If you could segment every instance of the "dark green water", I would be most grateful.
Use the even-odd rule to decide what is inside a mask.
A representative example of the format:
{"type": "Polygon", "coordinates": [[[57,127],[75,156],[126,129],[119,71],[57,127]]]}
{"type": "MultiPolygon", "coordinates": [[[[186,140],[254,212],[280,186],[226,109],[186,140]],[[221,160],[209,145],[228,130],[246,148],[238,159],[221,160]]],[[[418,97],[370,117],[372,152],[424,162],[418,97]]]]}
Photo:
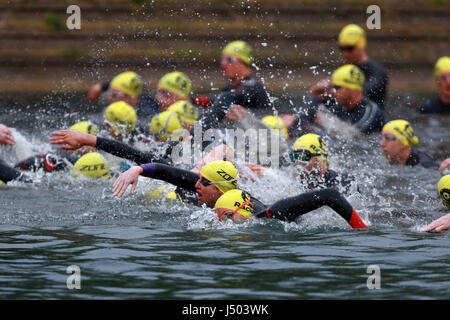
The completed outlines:
{"type": "MultiPolygon", "coordinates": [[[[158,184],[146,178],[139,182],[137,196],[113,199],[111,193],[112,181],[89,181],[77,179],[63,173],[43,176],[36,173],[34,185],[14,184],[0,188],[0,298],[6,299],[450,299],[450,269],[449,231],[438,234],[420,233],[419,228],[445,213],[436,195],[436,185],[441,173],[433,169],[397,167],[386,162],[378,145],[378,135],[365,139],[336,139],[330,146],[330,166],[338,172],[349,171],[356,177],[359,189],[347,197],[371,229],[365,231],[351,230],[342,219],[327,208],[308,214],[296,223],[285,223],[277,221],[250,221],[240,224],[218,222],[211,210],[180,205],[168,200],[149,200],[143,195],[158,184]],[[68,289],[67,280],[70,275],[65,271],[74,264],[81,270],[81,289],[68,289]],[[378,265],[381,276],[380,289],[367,289],[370,265],[378,265]]],[[[4,99],[5,112],[0,121],[17,130],[28,140],[33,150],[49,149],[48,138],[52,130],[72,124],[84,112],[70,106],[70,98],[61,102],[53,96],[35,99],[27,108],[27,100],[13,105],[4,99]]],[[[390,118],[404,118],[411,121],[420,140],[419,149],[426,151],[438,160],[450,156],[448,145],[450,118],[417,116],[408,104],[418,103],[421,99],[402,96],[391,100],[390,118]]],[[[244,186],[255,196],[268,204],[300,191],[293,180],[283,173],[271,172],[267,178],[244,186]]],[[[0,157],[10,162],[17,160],[16,149],[1,148],[0,157]]],[[[85,111],[99,118],[99,111],[87,105],[85,111]]]]}

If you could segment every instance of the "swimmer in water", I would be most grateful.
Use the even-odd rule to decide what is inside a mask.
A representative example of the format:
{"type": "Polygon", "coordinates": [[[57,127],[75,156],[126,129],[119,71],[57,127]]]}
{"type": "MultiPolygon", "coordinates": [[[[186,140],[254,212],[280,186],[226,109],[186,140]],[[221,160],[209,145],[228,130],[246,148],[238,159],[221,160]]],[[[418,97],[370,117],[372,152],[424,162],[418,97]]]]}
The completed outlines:
{"type": "Polygon", "coordinates": [[[432,157],[422,151],[411,148],[419,143],[418,137],[414,135],[414,130],[409,122],[405,120],[398,119],[388,122],[383,128],[381,134],[380,147],[381,147],[386,158],[392,162],[402,165],[415,166],[420,164],[422,166],[426,168],[438,168],[438,164],[434,161],[432,157]]]}
{"type": "Polygon", "coordinates": [[[203,130],[213,128],[217,128],[219,123],[226,118],[234,121],[238,120],[235,114],[243,112],[243,108],[250,110],[254,110],[264,108],[269,108],[272,106],[267,92],[262,82],[257,78],[253,72],[252,66],[254,59],[251,46],[247,43],[243,41],[233,41],[225,46],[221,55],[221,67],[224,73],[225,78],[231,83],[220,91],[220,93],[211,98],[212,101],[205,103],[210,106],[204,110],[202,122],[203,130]]]}
{"type": "Polygon", "coordinates": [[[347,174],[342,174],[340,177],[337,172],[329,169],[327,146],[325,141],[319,134],[309,133],[298,138],[292,146],[289,155],[290,163],[296,168],[300,168],[299,177],[301,182],[305,184],[308,189],[318,189],[336,187],[342,187],[345,192],[348,192],[353,178],[347,174]]]}
{"type": "MultiPolygon", "coordinates": [[[[366,49],[366,35],[364,30],[359,26],[355,24],[349,24],[342,29],[339,35],[338,40],[339,48],[346,63],[356,65],[362,71],[364,75],[363,92],[364,96],[376,103],[383,112],[386,99],[386,95],[388,82],[388,78],[383,66],[370,58],[366,49]]],[[[333,88],[332,81],[327,78],[320,81],[310,89],[310,94],[313,98],[314,103],[324,102],[328,99],[333,88]]]]}
{"type": "Polygon", "coordinates": [[[425,114],[446,114],[450,113],[450,56],[445,56],[440,58],[439,58],[435,65],[433,77],[434,75],[435,82],[439,92],[439,96],[431,100],[427,100],[424,105],[419,107],[418,112],[425,114]]]}
{"type": "MultiPolygon", "coordinates": [[[[450,209],[450,174],[442,177],[438,183],[437,188],[438,193],[446,210],[449,211],[450,209]]],[[[421,230],[422,231],[428,232],[432,231],[439,232],[450,228],[450,212],[444,216],[431,222],[430,224],[421,230]]]]}
{"type": "MultiPolygon", "coordinates": [[[[339,119],[355,127],[363,134],[369,134],[380,131],[385,122],[383,111],[376,103],[365,96],[363,88],[365,77],[361,70],[356,65],[347,64],[337,69],[332,75],[330,93],[334,99],[330,100],[330,104],[326,105],[328,111],[339,119]]],[[[326,117],[325,120],[318,111],[318,105],[311,104],[306,106],[301,112],[299,116],[305,123],[317,124],[323,128],[327,127],[326,117]]]]}
{"type": "MultiPolygon", "coordinates": [[[[135,193],[136,186],[140,175],[151,178],[162,180],[175,185],[180,188],[197,194],[197,205],[205,205],[210,208],[216,207],[219,199],[231,190],[237,190],[238,176],[238,171],[232,162],[218,160],[204,165],[199,174],[193,172],[155,163],[151,163],[133,167],[120,175],[113,185],[113,195],[121,198],[131,183],[131,194],[135,193]]],[[[293,197],[281,200],[271,206],[267,206],[246,193],[240,192],[242,196],[239,200],[242,206],[248,205],[252,207],[256,217],[261,218],[274,218],[286,221],[294,221],[298,216],[319,208],[323,206],[329,206],[339,214],[354,228],[368,228],[348,202],[335,188],[320,190],[312,191],[293,197]]],[[[231,219],[242,220],[240,215],[230,215],[231,219]]],[[[222,220],[223,213],[217,217],[222,220]]],[[[232,207],[219,209],[236,209],[232,207]]]]}

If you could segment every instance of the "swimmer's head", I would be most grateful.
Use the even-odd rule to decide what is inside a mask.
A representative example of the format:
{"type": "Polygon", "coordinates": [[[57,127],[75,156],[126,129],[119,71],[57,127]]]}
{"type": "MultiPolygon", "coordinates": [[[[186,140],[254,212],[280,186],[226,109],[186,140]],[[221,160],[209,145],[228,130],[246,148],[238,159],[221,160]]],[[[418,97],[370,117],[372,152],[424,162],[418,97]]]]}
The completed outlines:
{"type": "Polygon", "coordinates": [[[366,45],[366,36],[364,30],[359,26],[355,24],[350,24],[346,26],[341,30],[341,31],[338,38],[338,42],[340,46],[355,46],[360,48],[364,48],[366,45]]]}
{"type": "Polygon", "coordinates": [[[95,152],[91,152],[84,155],[78,159],[73,168],[72,173],[76,178],[81,174],[85,176],[93,179],[104,178],[109,178],[110,174],[109,171],[109,167],[107,162],[99,153],[95,152]]]}
{"type": "Polygon", "coordinates": [[[246,192],[238,189],[233,189],[224,193],[216,202],[214,209],[218,216],[219,220],[222,220],[226,218],[230,218],[235,219],[239,216],[240,219],[244,219],[249,218],[253,216],[253,210],[254,210],[250,195],[246,192]]]}
{"type": "Polygon", "coordinates": [[[450,208],[450,174],[442,177],[438,183],[437,187],[438,193],[443,203],[446,208],[450,208]]]}
{"type": "Polygon", "coordinates": [[[186,100],[181,100],[183,101],[178,101],[170,106],[167,111],[171,111],[177,113],[180,119],[183,123],[191,124],[191,125],[195,123],[195,122],[198,118],[198,109],[193,104],[186,100]]]}
{"type": "Polygon", "coordinates": [[[113,130],[113,134],[117,135],[122,134],[131,133],[135,128],[137,120],[137,114],[134,108],[122,100],[109,105],[106,109],[104,113],[105,123],[113,130]]]}
{"type": "Polygon", "coordinates": [[[364,75],[360,69],[356,66],[351,64],[346,65],[342,66],[335,71],[332,75],[331,80],[333,86],[337,89],[340,87],[348,88],[348,89],[361,91],[363,90],[363,86],[365,79],[364,75]]]}
{"type": "Polygon", "coordinates": [[[296,161],[303,162],[309,162],[315,156],[320,162],[327,163],[327,156],[326,143],[324,139],[320,135],[312,133],[308,133],[298,138],[292,146],[291,151],[289,155],[291,162],[295,163],[296,161]]]}
{"type": "Polygon", "coordinates": [[[448,56],[442,56],[444,57],[439,58],[436,63],[434,67],[434,77],[438,77],[444,74],[449,73],[450,73],[450,57],[448,56]]]}
{"type": "Polygon", "coordinates": [[[71,130],[75,130],[80,132],[89,134],[94,135],[96,135],[98,130],[97,126],[88,121],[81,121],[76,123],[69,128],[71,130]]]}
{"type": "Polygon", "coordinates": [[[222,56],[226,56],[230,55],[235,56],[245,64],[248,66],[251,66],[254,60],[252,53],[252,49],[250,45],[247,43],[243,41],[234,41],[226,45],[222,52],[222,56]]]}
{"type": "Polygon", "coordinates": [[[181,72],[172,72],[163,76],[159,81],[157,85],[158,89],[164,89],[175,94],[184,99],[188,99],[191,92],[191,81],[187,75],[181,72]]]}
{"type": "Polygon", "coordinates": [[[261,121],[270,128],[277,130],[280,134],[281,132],[286,140],[289,136],[288,131],[284,122],[282,118],[277,116],[276,116],[269,115],[262,118],[261,121]]]}
{"type": "Polygon", "coordinates": [[[143,83],[141,77],[136,73],[131,71],[127,71],[119,74],[113,78],[110,83],[110,87],[114,89],[118,90],[132,97],[138,97],[142,94],[143,83]]]}
{"type": "Polygon", "coordinates": [[[204,165],[200,171],[200,175],[206,179],[209,183],[214,185],[223,193],[229,190],[235,189],[237,186],[238,176],[238,172],[234,164],[228,161],[221,160],[217,160],[204,165]]]}
{"type": "Polygon", "coordinates": [[[156,115],[151,119],[150,128],[150,132],[156,136],[160,141],[174,140],[182,140],[185,134],[185,132],[183,128],[183,124],[179,117],[177,113],[167,110],[156,115]]]}
{"type": "Polygon", "coordinates": [[[405,120],[397,119],[399,120],[393,120],[385,124],[381,131],[383,136],[383,132],[387,132],[393,135],[405,146],[410,147],[417,145],[419,141],[418,137],[414,135],[414,130],[409,122],[405,120]]]}

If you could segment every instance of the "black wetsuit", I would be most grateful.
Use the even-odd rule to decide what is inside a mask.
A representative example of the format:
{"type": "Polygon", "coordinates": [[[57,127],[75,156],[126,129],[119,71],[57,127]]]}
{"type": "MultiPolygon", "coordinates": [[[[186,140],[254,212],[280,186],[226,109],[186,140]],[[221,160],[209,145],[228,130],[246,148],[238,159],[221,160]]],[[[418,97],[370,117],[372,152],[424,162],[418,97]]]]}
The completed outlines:
{"type": "Polygon", "coordinates": [[[13,180],[30,183],[32,182],[32,180],[18,170],[13,168],[7,164],[7,163],[0,159],[0,180],[6,183],[13,180]]]}
{"type": "Polygon", "coordinates": [[[308,177],[305,181],[305,183],[309,189],[313,190],[316,189],[335,188],[342,189],[343,192],[346,193],[349,191],[352,181],[354,181],[354,177],[346,173],[340,175],[336,172],[334,170],[328,169],[323,176],[316,176],[312,175],[308,177]]]}
{"type": "Polygon", "coordinates": [[[388,78],[383,67],[378,63],[370,59],[358,66],[363,72],[365,77],[365,81],[363,87],[364,96],[373,101],[383,110],[386,99],[387,88],[388,82],[388,78]]]}
{"type": "MultiPolygon", "coordinates": [[[[380,132],[383,126],[386,122],[382,111],[376,103],[366,98],[364,98],[350,111],[343,107],[337,104],[334,98],[332,98],[323,103],[327,109],[341,120],[349,123],[353,125],[366,135],[375,132],[380,132]]],[[[312,124],[317,114],[319,106],[321,102],[315,97],[310,101],[301,109],[299,114],[300,122],[306,124],[312,124]]]]}
{"type": "Polygon", "coordinates": [[[425,168],[439,168],[439,164],[436,163],[431,156],[422,151],[415,150],[411,150],[411,152],[405,164],[406,165],[410,166],[414,166],[419,165],[419,164],[425,168]]]}
{"type": "MultiPolygon", "coordinates": [[[[293,221],[299,216],[324,206],[329,206],[345,219],[353,227],[362,227],[364,225],[355,211],[345,198],[334,188],[325,189],[312,191],[293,197],[278,201],[270,206],[264,204],[256,198],[251,197],[251,201],[253,205],[254,216],[258,218],[273,218],[288,221],[293,221]]],[[[142,176],[165,181],[177,186],[176,193],[180,196],[182,200],[199,206],[196,196],[196,192],[195,185],[200,178],[199,174],[189,171],[157,163],[142,164],[143,171],[142,176]]]]}
{"type": "Polygon", "coordinates": [[[429,100],[426,101],[423,105],[419,107],[417,111],[424,114],[448,113],[450,113],[450,104],[444,104],[440,98],[441,97],[436,97],[436,98],[429,100]]]}
{"type": "Polygon", "coordinates": [[[231,104],[236,104],[248,109],[253,110],[272,107],[268,94],[261,81],[257,80],[254,75],[250,75],[243,80],[240,84],[236,86],[230,85],[226,87],[217,95],[213,99],[212,105],[205,110],[201,118],[202,121],[203,131],[211,128],[217,128],[219,124],[224,118],[231,104]]]}

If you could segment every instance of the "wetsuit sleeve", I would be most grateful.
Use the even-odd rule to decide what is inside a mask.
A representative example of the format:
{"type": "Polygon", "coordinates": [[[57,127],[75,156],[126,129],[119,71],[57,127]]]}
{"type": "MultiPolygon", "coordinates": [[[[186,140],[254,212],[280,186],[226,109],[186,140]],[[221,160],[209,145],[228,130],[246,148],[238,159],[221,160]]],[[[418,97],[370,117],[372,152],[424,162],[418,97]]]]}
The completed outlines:
{"type": "Polygon", "coordinates": [[[102,92],[106,92],[109,88],[110,84],[110,81],[105,81],[107,82],[103,82],[102,85],[102,92]]]}
{"type": "Polygon", "coordinates": [[[381,66],[373,65],[370,69],[366,70],[366,79],[364,83],[363,88],[364,95],[383,106],[385,101],[386,90],[388,79],[386,74],[381,66]]]}
{"type": "Polygon", "coordinates": [[[247,108],[252,109],[271,108],[271,103],[268,94],[261,82],[252,77],[244,80],[238,88],[236,88],[235,99],[235,103],[247,108]]]}
{"type": "Polygon", "coordinates": [[[155,163],[148,163],[141,165],[143,171],[142,176],[165,181],[178,187],[191,191],[196,191],[195,185],[199,179],[199,175],[195,173],[190,171],[177,168],[163,164],[155,163]]]}
{"type": "Polygon", "coordinates": [[[7,163],[0,159],[0,180],[6,183],[13,180],[21,181],[26,182],[33,182],[28,178],[21,172],[9,166],[7,163]]]}
{"type": "Polygon", "coordinates": [[[357,128],[364,134],[369,134],[376,131],[381,131],[382,126],[384,125],[385,121],[383,113],[377,104],[369,100],[365,100],[365,109],[364,113],[360,119],[355,123],[354,123],[357,128]]]}
{"type": "Polygon", "coordinates": [[[334,188],[329,188],[305,193],[276,202],[265,211],[257,213],[256,216],[260,218],[273,218],[291,222],[300,216],[324,206],[328,206],[331,208],[347,221],[353,228],[367,228],[367,227],[347,200],[334,188]]]}
{"type": "Polygon", "coordinates": [[[168,163],[167,159],[162,158],[160,155],[150,152],[145,152],[135,148],[131,146],[116,140],[109,139],[98,137],[97,142],[95,147],[116,156],[130,160],[140,164],[154,162],[164,163],[168,163]]]}
{"type": "Polygon", "coordinates": [[[220,122],[224,119],[227,112],[232,103],[234,102],[235,98],[232,93],[228,91],[225,91],[218,94],[211,107],[207,108],[204,112],[201,119],[202,127],[203,131],[213,128],[217,128],[220,122]]]}

